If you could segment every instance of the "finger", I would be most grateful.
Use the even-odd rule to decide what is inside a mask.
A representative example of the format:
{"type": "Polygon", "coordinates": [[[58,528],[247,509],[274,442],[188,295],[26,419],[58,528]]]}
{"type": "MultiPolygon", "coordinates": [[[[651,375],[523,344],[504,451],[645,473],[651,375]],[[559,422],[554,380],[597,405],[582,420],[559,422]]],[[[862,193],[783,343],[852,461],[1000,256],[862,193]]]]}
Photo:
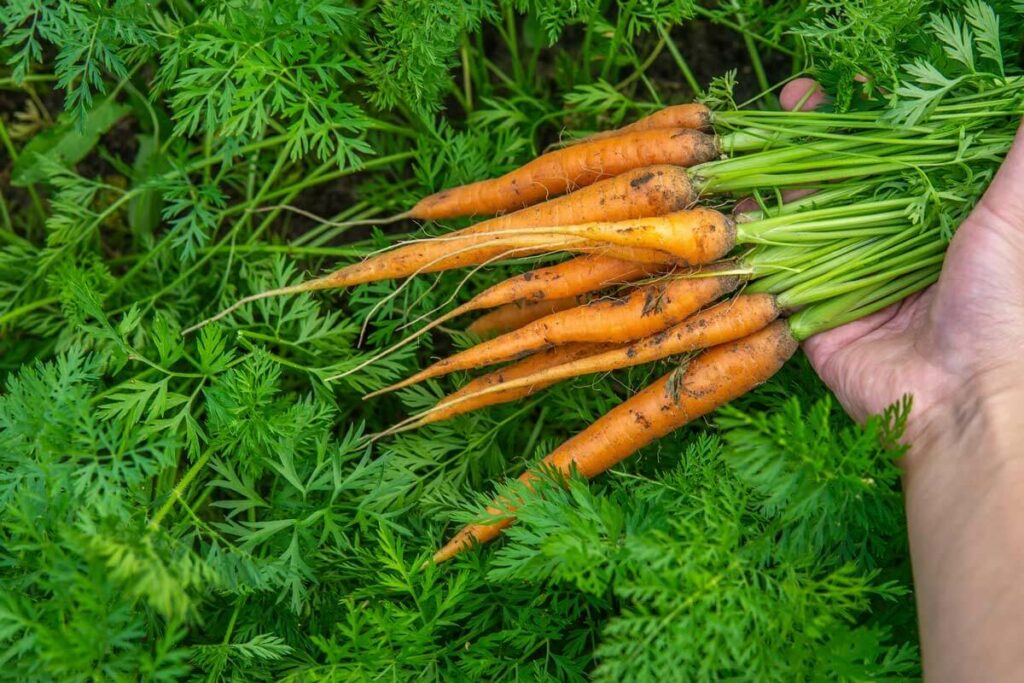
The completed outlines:
{"type": "Polygon", "coordinates": [[[799,106],[801,111],[811,111],[815,109],[826,101],[826,94],[815,80],[810,78],[797,78],[785,85],[778,96],[782,108],[790,111],[794,110],[799,106]]]}

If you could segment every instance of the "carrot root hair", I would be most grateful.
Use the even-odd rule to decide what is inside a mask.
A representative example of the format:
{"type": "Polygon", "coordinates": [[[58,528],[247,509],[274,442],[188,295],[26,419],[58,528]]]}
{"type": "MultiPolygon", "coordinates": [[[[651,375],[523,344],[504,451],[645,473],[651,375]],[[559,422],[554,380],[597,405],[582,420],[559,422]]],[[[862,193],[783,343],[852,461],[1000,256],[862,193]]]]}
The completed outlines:
{"type": "Polygon", "coordinates": [[[212,323],[223,319],[248,304],[260,300],[282,296],[309,292],[331,287],[328,277],[323,277],[294,285],[263,291],[243,297],[214,315],[182,330],[182,336],[186,336],[212,323]]]}
{"type": "Polygon", "coordinates": [[[391,224],[403,220],[413,218],[412,212],[408,211],[377,219],[359,219],[347,221],[334,221],[326,219],[314,213],[289,204],[280,204],[250,209],[250,213],[264,213],[281,210],[291,212],[314,221],[319,224],[334,227],[353,227],[383,225],[391,224]]]}

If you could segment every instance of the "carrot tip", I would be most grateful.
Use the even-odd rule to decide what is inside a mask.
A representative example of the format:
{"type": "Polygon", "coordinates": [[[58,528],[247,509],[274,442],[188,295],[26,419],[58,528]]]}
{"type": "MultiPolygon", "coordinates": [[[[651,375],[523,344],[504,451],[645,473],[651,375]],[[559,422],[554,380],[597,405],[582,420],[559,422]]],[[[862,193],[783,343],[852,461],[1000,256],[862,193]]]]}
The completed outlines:
{"type": "Polygon", "coordinates": [[[434,554],[431,561],[435,564],[439,564],[445,562],[469,547],[470,543],[465,543],[464,539],[460,538],[460,535],[456,535],[447,543],[434,554]]]}
{"type": "Polygon", "coordinates": [[[382,431],[367,436],[367,443],[375,443],[381,440],[415,428],[417,425],[407,426],[402,423],[399,423],[382,431]]]}
{"type": "Polygon", "coordinates": [[[396,391],[416,383],[412,378],[410,378],[366,394],[363,396],[363,400],[368,400],[389,393],[396,391]]]}
{"type": "Polygon", "coordinates": [[[365,435],[368,443],[374,443],[387,435],[388,430],[384,430],[384,431],[365,435]]]}
{"type": "Polygon", "coordinates": [[[278,204],[262,207],[248,208],[247,213],[264,213],[274,211],[288,211],[300,215],[323,225],[334,227],[354,227],[370,225],[383,225],[393,223],[413,216],[411,210],[378,219],[360,219],[348,221],[331,221],[311,212],[289,204],[278,204]]]}
{"type": "Polygon", "coordinates": [[[264,291],[244,297],[212,316],[184,329],[181,334],[185,336],[210,324],[226,317],[248,303],[274,297],[308,292],[332,287],[330,276],[313,279],[299,284],[264,291]]]}

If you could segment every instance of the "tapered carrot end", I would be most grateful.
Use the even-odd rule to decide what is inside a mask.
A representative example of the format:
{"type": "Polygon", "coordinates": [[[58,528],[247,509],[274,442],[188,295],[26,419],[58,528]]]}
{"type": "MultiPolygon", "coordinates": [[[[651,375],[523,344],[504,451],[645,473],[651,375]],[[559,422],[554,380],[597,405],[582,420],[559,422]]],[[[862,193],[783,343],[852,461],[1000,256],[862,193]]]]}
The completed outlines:
{"type": "Polygon", "coordinates": [[[461,531],[446,544],[434,554],[432,560],[434,564],[439,564],[448,560],[471,546],[473,541],[471,535],[466,533],[469,526],[461,531]]]}
{"type": "Polygon", "coordinates": [[[259,300],[292,294],[302,293],[331,287],[329,277],[319,278],[295,285],[265,291],[250,295],[242,298],[213,316],[182,330],[181,336],[185,336],[225,317],[238,310],[245,305],[259,300]]]}
{"type": "Polygon", "coordinates": [[[416,416],[406,419],[380,432],[370,435],[369,442],[374,443],[382,439],[419,428],[423,423],[416,416]]]}
{"type": "Polygon", "coordinates": [[[373,226],[389,224],[414,217],[413,212],[410,210],[383,218],[377,219],[365,219],[340,222],[333,223],[334,226],[346,227],[373,226]]]}
{"type": "Polygon", "coordinates": [[[392,223],[412,217],[412,211],[407,211],[382,218],[374,218],[343,221],[332,221],[300,208],[286,204],[273,205],[248,209],[252,213],[263,213],[275,211],[286,211],[300,215],[314,221],[319,224],[334,227],[346,228],[350,227],[383,225],[392,223]]]}
{"type": "MultiPolygon", "coordinates": [[[[363,396],[363,400],[368,400],[384,394],[393,392],[431,378],[438,375],[432,371],[432,366],[399,382],[375,391],[368,393],[363,396]]],[[[327,380],[335,379],[335,376],[327,380]]]]}
{"type": "MultiPolygon", "coordinates": [[[[468,304],[464,304],[441,316],[395,344],[362,362],[350,369],[327,378],[328,383],[355,373],[383,359],[412,342],[427,332],[439,326],[445,322],[461,314],[467,310],[473,310],[468,304]]],[[[363,400],[368,399],[372,395],[366,395],[363,400]]],[[[362,342],[362,336],[359,341],[362,342]]]]}
{"type": "Polygon", "coordinates": [[[492,524],[469,524],[461,530],[432,557],[435,564],[443,562],[476,545],[481,545],[498,537],[504,528],[508,527],[513,522],[511,518],[499,520],[492,524]]]}

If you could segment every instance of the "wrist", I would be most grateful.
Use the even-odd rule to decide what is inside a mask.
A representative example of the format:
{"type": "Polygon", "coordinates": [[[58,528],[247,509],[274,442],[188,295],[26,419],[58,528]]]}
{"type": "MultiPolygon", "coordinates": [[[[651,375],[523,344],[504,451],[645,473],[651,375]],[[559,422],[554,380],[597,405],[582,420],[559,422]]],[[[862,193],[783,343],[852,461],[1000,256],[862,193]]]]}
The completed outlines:
{"type": "Polygon", "coordinates": [[[1013,629],[1006,626],[1018,620],[1024,594],[1019,588],[1019,568],[1024,565],[1024,455],[1020,446],[1024,431],[1020,411],[1024,404],[1024,366],[1006,367],[969,378],[919,416],[909,440],[910,448],[904,460],[904,485],[908,530],[918,608],[925,675],[960,680],[1000,678],[992,672],[1020,670],[1021,663],[1013,629]]]}
{"type": "Polygon", "coordinates": [[[1024,418],[1020,415],[1024,405],[1024,362],[978,372],[964,381],[953,394],[931,406],[915,420],[912,415],[911,432],[906,436],[911,447],[903,463],[909,474],[931,462],[947,461],[943,466],[949,466],[948,458],[967,458],[972,467],[985,469],[998,468],[1017,460],[1024,462],[1024,453],[1019,446],[1024,440],[1024,418]]]}

